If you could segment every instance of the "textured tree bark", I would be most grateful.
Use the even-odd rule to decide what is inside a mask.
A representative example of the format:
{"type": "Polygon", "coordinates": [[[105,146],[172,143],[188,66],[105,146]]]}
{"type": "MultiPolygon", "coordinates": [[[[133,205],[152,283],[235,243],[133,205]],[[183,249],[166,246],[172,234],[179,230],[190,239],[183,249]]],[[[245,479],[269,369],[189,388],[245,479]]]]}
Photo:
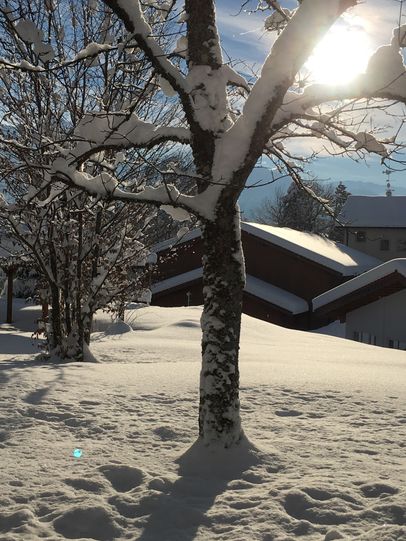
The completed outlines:
{"type": "Polygon", "coordinates": [[[6,319],[6,323],[11,324],[13,321],[13,282],[15,269],[12,267],[8,269],[7,274],[7,302],[6,319]]]}
{"type": "Polygon", "coordinates": [[[242,297],[245,280],[244,263],[240,235],[239,208],[235,205],[230,205],[228,201],[218,213],[218,220],[205,223],[202,229],[204,247],[203,268],[203,282],[204,308],[201,321],[203,334],[202,341],[202,364],[200,384],[199,431],[200,436],[205,444],[218,444],[226,448],[235,445],[241,440],[243,433],[241,427],[239,393],[239,345],[242,307],[242,297]]]}
{"type": "Polygon", "coordinates": [[[51,309],[49,317],[48,337],[48,341],[50,353],[56,350],[62,341],[61,318],[59,299],[59,290],[56,285],[52,284],[50,287],[51,293],[51,309]]]}
{"type": "Polygon", "coordinates": [[[68,331],[66,318],[67,318],[66,310],[61,310],[61,306],[66,307],[63,298],[61,303],[61,292],[56,285],[51,285],[51,309],[49,318],[48,335],[49,352],[52,358],[61,362],[79,362],[84,360],[84,329],[78,325],[77,321],[69,322],[69,329],[68,331]]]}

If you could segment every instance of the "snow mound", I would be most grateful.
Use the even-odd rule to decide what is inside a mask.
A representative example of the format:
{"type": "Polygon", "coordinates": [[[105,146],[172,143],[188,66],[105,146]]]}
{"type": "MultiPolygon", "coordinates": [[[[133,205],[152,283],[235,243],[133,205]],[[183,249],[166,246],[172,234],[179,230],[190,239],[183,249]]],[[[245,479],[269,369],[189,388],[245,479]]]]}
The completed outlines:
{"type": "Polygon", "coordinates": [[[119,319],[108,327],[105,331],[105,334],[111,336],[124,334],[133,331],[132,327],[130,325],[119,319]]]}

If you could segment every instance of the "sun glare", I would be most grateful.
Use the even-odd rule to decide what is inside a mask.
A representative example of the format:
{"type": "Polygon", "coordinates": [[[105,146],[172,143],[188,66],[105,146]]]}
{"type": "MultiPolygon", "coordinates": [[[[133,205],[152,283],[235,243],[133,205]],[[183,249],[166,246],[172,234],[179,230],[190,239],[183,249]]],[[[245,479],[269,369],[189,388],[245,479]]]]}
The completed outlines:
{"type": "Polygon", "coordinates": [[[338,84],[347,83],[357,75],[365,71],[369,58],[373,52],[367,34],[358,26],[344,26],[342,23],[333,27],[315,49],[313,54],[309,59],[305,66],[310,73],[310,77],[313,82],[332,84],[338,84]]]}

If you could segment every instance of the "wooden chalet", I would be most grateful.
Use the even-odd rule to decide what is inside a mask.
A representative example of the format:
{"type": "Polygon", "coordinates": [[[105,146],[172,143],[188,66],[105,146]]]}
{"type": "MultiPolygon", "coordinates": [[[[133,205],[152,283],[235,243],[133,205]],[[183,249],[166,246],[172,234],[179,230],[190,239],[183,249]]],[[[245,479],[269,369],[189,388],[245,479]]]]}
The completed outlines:
{"type": "MultiPolygon", "coordinates": [[[[312,299],[324,292],[378,265],[380,261],[358,251],[313,234],[262,224],[242,223],[242,240],[246,265],[246,286],[243,299],[243,311],[248,315],[286,327],[298,329],[308,329],[320,327],[325,320],[321,318],[314,318],[312,314],[312,299]]],[[[157,264],[152,286],[152,304],[163,306],[199,305],[203,303],[202,286],[202,243],[200,229],[195,229],[180,239],[171,239],[158,245],[155,249],[157,256],[157,264]]]]}

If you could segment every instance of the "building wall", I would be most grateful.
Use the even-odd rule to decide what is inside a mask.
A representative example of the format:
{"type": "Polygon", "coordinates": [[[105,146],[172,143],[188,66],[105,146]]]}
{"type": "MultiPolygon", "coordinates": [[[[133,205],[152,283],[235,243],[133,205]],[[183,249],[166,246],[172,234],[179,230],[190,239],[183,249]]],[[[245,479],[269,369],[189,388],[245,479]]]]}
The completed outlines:
{"type": "MultiPolygon", "coordinates": [[[[247,273],[264,281],[286,290],[308,301],[320,294],[344,282],[351,277],[345,277],[334,271],[310,260],[305,259],[289,251],[242,231],[242,239],[247,273]]],[[[182,243],[172,249],[166,249],[158,254],[158,265],[153,277],[153,282],[155,282],[184,273],[202,266],[202,242],[199,237],[190,241],[182,243]]]]}
{"type": "Polygon", "coordinates": [[[197,281],[183,286],[179,286],[173,289],[164,291],[152,295],[152,305],[169,307],[178,306],[198,306],[203,304],[202,279],[197,281]]]}
{"type": "MultiPolygon", "coordinates": [[[[344,277],[335,271],[247,233],[243,230],[242,237],[247,273],[252,276],[292,293],[309,302],[316,296],[346,281],[351,277],[344,277]]],[[[201,238],[196,238],[190,241],[182,243],[172,249],[166,249],[158,254],[158,264],[152,276],[152,282],[157,282],[192,270],[201,267],[202,243],[201,238]]],[[[293,315],[266,302],[244,293],[243,309],[244,313],[263,320],[290,328],[305,329],[312,329],[325,325],[329,321],[322,319],[311,319],[308,313],[300,315],[293,315]]],[[[199,305],[203,303],[201,281],[152,295],[152,304],[163,306],[180,306],[199,305]]]]}
{"type": "MultiPolygon", "coordinates": [[[[294,315],[276,307],[265,301],[244,292],[243,299],[243,313],[262,320],[285,327],[290,328],[305,330],[309,329],[310,322],[308,313],[294,315]]],[[[169,307],[176,306],[197,306],[203,304],[202,285],[202,281],[201,280],[166,291],[161,292],[153,295],[152,300],[153,305],[169,307]]]]}
{"type": "Polygon", "coordinates": [[[382,298],[374,302],[347,313],[346,318],[346,338],[387,347],[394,347],[398,349],[406,349],[406,289],[397,293],[382,298]],[[389,340],[393,341],[392,346],[389,340]]]}
{"type": "Polygon", "coordinates": [[[158,253],[158,263],[154,274],[153,281],[156,282],[193,270],[202,266],[202,242],[200,237],[195,239],[185,242],[173,247],[172,249],[168,248],[158,253]]]}
{"type": "Polygon", "coordinates": [[[406,257],[406,229],[400,228],[368,228],[359,227],[355,228],[346,228],[346,244],[350,247],[366,253],[383,261],[387,261],[396,258],[406,257]],[[365,232],[365,240],[360,239],[364,236],[359,234],[365,232]],[[389,249],[382,249],[387,247],[389,249]]]}
{"type": "Polygon", "coordinates": [[[242,236],[247,274],[286,290],[308,301],[320,294],[344,282],[351,277],[345,277],[334,271],[310,260],[305,259],[298,255],[247,233],[243,231],[242,236]]]}

